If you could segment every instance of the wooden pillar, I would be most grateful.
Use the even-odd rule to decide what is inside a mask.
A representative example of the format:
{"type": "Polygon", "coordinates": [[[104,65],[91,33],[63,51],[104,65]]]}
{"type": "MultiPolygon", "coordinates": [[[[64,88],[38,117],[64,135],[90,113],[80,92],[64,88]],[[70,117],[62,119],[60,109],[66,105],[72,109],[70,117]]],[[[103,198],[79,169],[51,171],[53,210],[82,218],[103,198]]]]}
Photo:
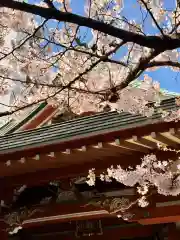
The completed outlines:
{"type": "Polygon", "coordinates": [[[158,235],[160,240],[179,240],[180,238],[180,232],[177,228],[175,223],[170,223],[165,225],[164,225],[161,230],[160,230],[158,235]]]}
{"type": "Polygon", "coordinates": [[[0,240],[8,240],[8,232],[7,234],[6,229],[7,225],[3,222],[0,222],[0,240]]]}
{"type": "Polygon", "coordinates": [[[178,231],[178,229],[176,227],[175,223],[172,223],[168,225],[168,230],[167,239],[170,240],[179,240],[180,238],[180,231],[178,231]]]}
{"type": "Polygon", "coordinates": [[[8,235],[4,230],[0,230],[0,239],[3,240],[8,240],[8,235]]]}

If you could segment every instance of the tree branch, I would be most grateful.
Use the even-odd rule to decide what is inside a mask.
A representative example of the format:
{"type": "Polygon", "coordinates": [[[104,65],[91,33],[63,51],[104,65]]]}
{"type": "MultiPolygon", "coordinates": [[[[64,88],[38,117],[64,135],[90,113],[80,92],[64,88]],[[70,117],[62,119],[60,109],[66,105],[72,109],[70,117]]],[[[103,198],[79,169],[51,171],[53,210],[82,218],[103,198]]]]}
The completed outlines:
{"type": "MultiPolygon", "coordinates": [[[[128,67],[128,64],[124,63],[126,62],[114,60],[109,58],[104,58],[103,60],[103,55],[100,55],[96,53],[92,53],[92,52],[81,49],[82,48],[73,47],[71,43],[71,46],[67,46],[63,44],[50,40],[44,37],[39,37],[39,36],[37,37],[36,38],[47,41],[47,42],[66,49],[68,51],[73,51],[78,52],[89,55],[89,56],[98,58],[102,58],[103,63],[104,62],[108,62],[115,63],[121,65],[125,67],[128,67]]],[[[56,55],[55,55],[56,57],[59,53],[56,55]]]]}
{"type": "Polygon", "coordinates": [[[147,66],[147,68],[150,68],[164,66],[172,66],[170,67],[180,68],[180,63],[179,62],[167,61],[154,61],[150,62],[147,66]]]}
{"type": "Polygon", "coordinates": [[[8,56],[12,54],[18,49],[22,47],[26,42],[35,36],[37,32],[41,29],[48,20],[47,18],[46,20],[44,20],[42,24],[37,27],[34,31],[33,34],[30,35],[25,39],[17,46],[13,48],[10,52],[6,53],[2,53],[4,56],[0,58],[0,61],[7,57],[8,56]]]}
{"type": "MultiPolygon", "coordinates": [[[[104,60],[108,58],[108,56],[109,56],[117,51],[125,42],[122,42],[122,43],[118,45],[112,50],[107,53],[95,62],[89,67],[85,69],[85,71],[81,73],[70,82],[67,85],[63,86],[56,92],[50,96],[49,95],[46,99],[42,99],[21,107],[17,107],[15,110],[11,111],[0,112],[0,117],[7,116],[11,115],[19,111],[26,109],[28,107],[32,106],[41,102],[46,101],[50,98],[52,98],[61,92],[66,89],[71,88],[72,85],[83,76],[89,72],[95,67],[102,61],[106,61],[104,60]]],[[[99,92],[91,92],[91,94],[101,95],[103,96],[105,95],[99,92]]],[[[80,92],[86,90],[80,89],[79,89],[80,92]]],[[[14,80],[13,78],[10,80],[14,80]]],[[[73,91],[73,86],[72,89],[73,91]]]]}
{"type": "Polygon", "coordinates": [[[129,83],[136,79],[137,78],[138,78],[141,73],[146,69],[147,69],[147,67],[150,61],[154,58],[160,54],[160,51],[157,51],[156,50],[152,51],[149,55],[149,56],[146,57],[141,59],[140,60],[136,67],[131,71],[127,77],[123,82],[116,86],[116,90],[118,91],[121,90],[129,85],[129,83]]]}
{"type": "Polygon", "coordinates": [[[172,38],[169,36],[162,38],[158,36],[147,36],[141,35],[137,33],[126,31],[127,30],[117,28],[105,23],[89,18],[77,15],[72,13],[59,11],[59,10],[51,8],[46,8],[30,4],[15,1],[11,0],[1,0],[0,5],[0,7],[5,7],[26,12],[41,16],[42,17],[46,19],[56,19],[57,21],[73,23],[82,26],[90,28],[112,36],[120,39],[126,42],[133,42],[139,45],[144,46],[150,48],[156,49],[160,47],[165,50],[171,50],[180,47],[180,39],[176,39],[172,38]]]}
{"type": "Polygon", "coordinates": [[[86,68],[83,72],[79,73],[79,75],[78,75],[71,81],[66,85],[64,86],[55,93],[50,97],[53,97],[61,92],[66,89],[70,88],[75,82],[88,73],[94,68],[101,62],[105,61],[108,57],[109,56],[114,53],[118,51],[117,50],[125,44],[125,42],[121,42],[120,44],[116,46],[113,50],[111,50],[104,55],[96,61],[90,66],[86,68]]]}
{"type": "Polygon", "coordinates": [[[55,8],[52,1],[50,0],[44,0],[44,1],[48,6],[50,8],[54,8],[55,10],[55,8]]]}
{"type": "Polygon", "coordinates": [[[35,105],[44,101],[46,101],[46,99],[41,99],[41,100],[33,102],[27,105],[25,105],[21,107],[17,107],[15,110],[9,111],[0,112],[0,117],[7,116],[9,116],[19,111],[21,111],[27,108],[35,105]]]}

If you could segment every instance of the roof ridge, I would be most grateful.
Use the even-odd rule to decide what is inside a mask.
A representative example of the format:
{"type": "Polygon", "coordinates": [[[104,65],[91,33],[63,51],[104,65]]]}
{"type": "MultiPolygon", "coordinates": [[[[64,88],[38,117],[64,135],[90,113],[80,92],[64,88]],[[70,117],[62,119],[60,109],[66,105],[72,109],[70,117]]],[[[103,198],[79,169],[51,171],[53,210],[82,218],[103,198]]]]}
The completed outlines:
{"type": "MultiPolygon", "coordinates": [[[[160,93],[161,93],[167,96],[180,96],[180,93],[176,92],[170,91],[164,88],[160,88],[160,93]]],[[[141,84],[143,80],[141,80],[137,79],[133,81],[128,85],[130,86],[138,88],[140,88],[141,84]]]]}

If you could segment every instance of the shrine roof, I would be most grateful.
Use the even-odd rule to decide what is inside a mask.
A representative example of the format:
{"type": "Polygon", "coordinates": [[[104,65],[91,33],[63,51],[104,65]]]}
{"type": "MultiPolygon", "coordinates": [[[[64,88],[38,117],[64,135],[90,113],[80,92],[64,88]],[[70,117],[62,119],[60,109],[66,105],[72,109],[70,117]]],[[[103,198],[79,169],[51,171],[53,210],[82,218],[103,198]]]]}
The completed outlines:
{"type": "Polygon", "coordinates": [[[148,118],[143,116],[137,115],[133,115],[129,113],[124,112],[120,113],[114,112],[98,113],[94,115],[86,117],[83,117],[61,123],[54,124],[40,128],[32,130],[28,130],[21,132],[13,133],[0,137],[0,153],[7,153],[22,150],[26,148],[41,147],[51,144],[67,142],[68,141],[77,140],[81,138],[95,136],[105,134],[111,132],[120,131],[125,129],[129,129],[136,128],[144,126],[151,124],[163,122],[161,115],[157,110],[161,108],[162,109],[168,111],[175,110],[179,108],[175,102],[175,98],[163,100],[161,106],[157,108],[153,116],[148,118]]]}

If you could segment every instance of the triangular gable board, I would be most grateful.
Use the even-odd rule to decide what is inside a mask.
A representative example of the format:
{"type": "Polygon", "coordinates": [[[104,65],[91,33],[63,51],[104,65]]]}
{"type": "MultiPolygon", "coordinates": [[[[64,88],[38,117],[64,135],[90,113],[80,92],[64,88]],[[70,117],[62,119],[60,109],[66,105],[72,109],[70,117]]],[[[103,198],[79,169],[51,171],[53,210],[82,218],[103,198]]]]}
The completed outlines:
{"type": "Polygon", "coordinates": [[[39,105],[33,108],[34,109],[31,108],[22,113],[21,115],[13,119],[11,119],[3,125],[0,129],[0,136],[8,134],[15,132],[36,128],[43,125],[57,112],[57,108],[52,107],[52,106],[47,104],[47,103],[44,102],[39,105]]]}
{"type": "Polygon", "coordinates": [[[22,112],[19,116],[17,116],[14,118],[7,120],[5,124],[0,128],[0,134],[1,136],[7,134],[7,133],[11,133],[15,131],[14,130],[20,126],[25,119],[36,109],[37,109],[37,106],[35,107],[28,108],[22,112]]]}
{"type": "Polygon", "coordinates": [[[30,120],[25,122],[17,131],[29,130],[32,129],[43,126],[50,120],[51,120],[53,116],[57,113],[58,109],[58,108],[49,104],[45,104],[44,102],[44,105],[40,107],[40,111],[35,112],[37,113],[31,114],[30,120]]]}
{"type": "Polygon", "coordinates": [[[32,120],[32,118],[33,118],[46,107],[47,103],[44,102],[42,103],[41,104],[37,106],[25,116],[22,115],[21,118],[21,120],[16,124],[12,130],[7,133],[9,133],[16,132],[23,128],[23,126],[27,124],[28,122],[32,120]]]}

